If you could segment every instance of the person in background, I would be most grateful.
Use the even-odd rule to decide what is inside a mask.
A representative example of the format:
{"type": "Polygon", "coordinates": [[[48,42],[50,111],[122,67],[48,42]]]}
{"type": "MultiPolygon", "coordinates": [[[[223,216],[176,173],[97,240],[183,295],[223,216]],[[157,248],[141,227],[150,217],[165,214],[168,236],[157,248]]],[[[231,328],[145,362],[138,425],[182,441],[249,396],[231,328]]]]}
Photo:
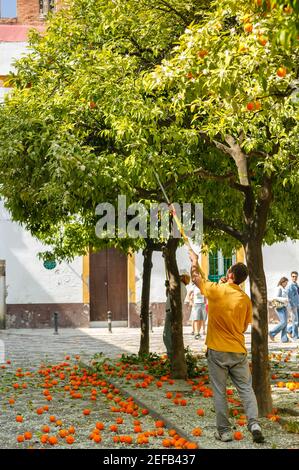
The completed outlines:
{"type": "Polygon", "coordinates": [[[288,288],[288,294],[289,304],[291,308],[292,314],[292,324],[287,328],[287,332],[294,340],[298,339],[298,334],[299,300],[299,287],[297,283],[298,277],[298,272],[294,270],[291,274],[292,281],[288,288]]]}
{"type": "MultiPolygon", "coordinates": [[[[167,295],[166,303],[166,312],[163,333],[163,341],[166,348],[168,358],[171,358],[173,348],[172,347],[171,321],[172,316],[170,300],[169,289],[169,284],[166,284],[166,297],[167,295]]],[[[184,305],[185,299],[187,295],[187,290],[186,285],[190,284],[190,274],[185,270],[180,270],[180,282],[181,298],[182,310],[184,305]]]]}
{"type": "Polygon", "coordinates": [[[192,265],[191,271],[192,275],[192,280],[199,288],[202,294],[209,300],[209,318],[206,341],[208,366],[215,407],[217,430],[215,434],[215,438],[224,442],[228,442],[233,440],[229,418],[227,398],[226,393],[227,379],[230,378],[235,386],[242,401],[248,421],[248,428],[255,443],[263,443],[264,439],[258,419],[258,412],[257,401],[252,386],[252,381],[245,344],[244,334],[248,326],[252,321],[252,305],[250,299],[240,286],[248,276],[248,268],[242,263],[237,263],[230,267],[227,273],[226,281],[218,284],[206,280],[198,263],[198,257],[193,250],[189,250],[189,254],[192,265]]]}
{"type": "Polygon", "coordinates": [[[269,332],[269,337],[273,342],[275,337],[281,331],[281,341],[285,343],[288,342],[287,330],[288,310],[287,312],[288,298],[288,292],[287,288],[288,280],[286,277],[282,277],[279,282],[275,297],[273,299],[273,304],[276,305],[275,309],[280,321],[280,323],[276,326],[269,332]]]}
{"type": "Polygon", "coordinates": [[[202,326],[203,330],[203,334],[205,334],[205,323],[207,314],[206,313],[205,302],[205,298],[201,293],[198,287],[193,283],[193,284],[188,296],[189,300],[192,304],[191,314],[189,320],[192,321],[192,326],[193,334],[195,335],[195,339],[200,339],[200,331],[202,326]]]}

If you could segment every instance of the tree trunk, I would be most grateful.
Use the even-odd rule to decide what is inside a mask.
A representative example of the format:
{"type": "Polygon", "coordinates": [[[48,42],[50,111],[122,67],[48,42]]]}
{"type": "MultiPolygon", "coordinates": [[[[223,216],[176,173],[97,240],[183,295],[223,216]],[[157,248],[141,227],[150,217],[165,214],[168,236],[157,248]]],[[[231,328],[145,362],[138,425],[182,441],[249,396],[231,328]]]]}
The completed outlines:
{"type": "Polygon", "coordinates": [[[140,320],[141,332],[139,352],[139,356],[146,354],[149,354],[149,313],[150,291],[150,287],[152,267],[152,262],[153,246],[148,242],[147,245],[143,252],[144,259],[143,264],[143,280],[142,284],[141,307],[140,320]]]}
{"type": "Polygon", "coordinates": [[[184,349],[182,319],[183,321],[182,311],[181,292],[179,272],[176,260],[176,252],[178,245],[179,239],[169,239],[165,248],[164,252],[166,268],[168,274],[171,312],[171,339],[172,347],[171,345],[172,352],[170,356],[171,368],[171,374],[174,379],[187,379],[187,368],[184,349]]]}
{"type": "Polygon", "coordinates": [[[257,399],[258,404],[259,416],[264,416],[272,411],[272,402],[270,382],[270,369],[268,357],[268,317],[267,294],[267,287],[263,264],[262,245],[255,236],[251,235],[250,239],[244,247],[245,249],[247,263],[249,274],[251,297],[253,308],[252,339],[252,364],[253,386],[257,399]]]}

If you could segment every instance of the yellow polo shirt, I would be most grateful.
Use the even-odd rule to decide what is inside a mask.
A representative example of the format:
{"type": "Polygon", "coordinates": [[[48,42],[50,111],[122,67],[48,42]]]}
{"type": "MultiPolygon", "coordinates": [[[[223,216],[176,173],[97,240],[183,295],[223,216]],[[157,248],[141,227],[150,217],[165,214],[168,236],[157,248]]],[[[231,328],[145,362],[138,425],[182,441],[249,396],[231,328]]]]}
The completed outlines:
{"type": "Polygon", "coordinates": [[[236,284],[219,284],[204,280],[200,278],[199,285],[201,292],[208,300],[208,325],[206,341],[207,347],[217,351],[226,352],[247,353],[245,342],[244,333],[249,325],[252,321],[252,306],[251,301],[247,294],[236,284]]]}

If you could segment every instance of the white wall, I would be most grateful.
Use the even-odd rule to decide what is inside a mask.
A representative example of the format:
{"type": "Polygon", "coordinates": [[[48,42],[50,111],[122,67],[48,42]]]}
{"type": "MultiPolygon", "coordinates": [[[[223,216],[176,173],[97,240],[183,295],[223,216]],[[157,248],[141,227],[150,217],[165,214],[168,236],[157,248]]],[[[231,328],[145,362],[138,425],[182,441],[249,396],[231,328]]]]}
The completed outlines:
{"type": "Polygon", "coordinates": [[[7,303],[12,304],[45,303],[83,303],[82,267],[82,258],[77,258],[69,265],[66,263],[59,264],[54,270],[48,270],[44,268],[43,263],[38,257],[38,252],[47,250],[46,248],[19,225],[9,220],[9,217],[0,200],[0,259],[6,260],[6,281],[8,288],[8,292],[7,303]]]}
{"type": "Polygon", "coordinates": [[[295,242],[290,241],[283,243],[278,243],[271,246],[266,246],[263,248],[264,266],[266,275],[269,300],[274,296],[278,281],[284,276],[291,280],[290,273],[294,270],[299,272],[299,241],[295,242]]]}
{"type": "MultiPolygon", "coordinates": [[[[150,302],[165,302],[165,271],[164,260],[162,256],[161,252],[153,252],[153,265],[151,281],[151,295],[150,302]]],[[[143,264],[143,259],[142,252],[138,252],[136,255],[136,299],[138,303],[141,299],[142,280],[143,264]]],[[[179,270],[182,269],[190,271],[191,264],[189,258],[187,249],[184,247],[182,247],[177,250],[177,261],[179,270]]]]}
{"type": "Polygon", "coordinates": [[[28,51],[28,46],[26,42],[0,42],[0,75],[8,75],[10,72],[15,70],[13,66],[14,61],[24,56],[28,51]]]}
{"type": "MultiPolygon", "coordinates": [[[[264,265],[266,275],[269,300],[274,296],[277,284],[279,280],[282,276],[286,276],[290,281],[290,273],[293,269],[299,271],[299,241],[295,242],[287,241],[289,242],[275,244],[271,246],[267,246],[263,247],[264,265]]],[[[164,262],[161,253],[155,252],[153,255],[153,267],[151,283],[151,302],[165,302],[165,290],[164,286],[165,278],[165,273],[164,262]]],[[[136,286],[137,302],[141,300],[143,261],[143,257],[141,252],[136,254],[136,286]]],[[[179,269],[190,269],[190,263],[186,247],[178,248],[177,257],[179,269]]],[[[246,291],[249,295],[249,284],[247,281],[246,286],[246,291]]]]}

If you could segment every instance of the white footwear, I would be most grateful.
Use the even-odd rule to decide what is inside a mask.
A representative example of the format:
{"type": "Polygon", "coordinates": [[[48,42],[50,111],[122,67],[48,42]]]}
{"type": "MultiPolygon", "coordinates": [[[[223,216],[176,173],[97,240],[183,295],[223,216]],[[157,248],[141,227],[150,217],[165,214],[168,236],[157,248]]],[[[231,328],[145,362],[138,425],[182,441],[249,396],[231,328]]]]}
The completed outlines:
{"type": "Polygon", "coordinates": [[[250,432],[252,433],[253,441],[253,442],[258,443],[262,443],[266,440],[265,439],[262,433],[260,425],[258,423],[254,423],[250,428],[250,432]]]}
{"type": "Polygon", "coordinates": [[[214,437],[218,440],[225,442],[229,442],[233,440],[233,437],[231,432],[229,431],[224,432],[220,434],[218,430],[214,433],[214,437]]]}

